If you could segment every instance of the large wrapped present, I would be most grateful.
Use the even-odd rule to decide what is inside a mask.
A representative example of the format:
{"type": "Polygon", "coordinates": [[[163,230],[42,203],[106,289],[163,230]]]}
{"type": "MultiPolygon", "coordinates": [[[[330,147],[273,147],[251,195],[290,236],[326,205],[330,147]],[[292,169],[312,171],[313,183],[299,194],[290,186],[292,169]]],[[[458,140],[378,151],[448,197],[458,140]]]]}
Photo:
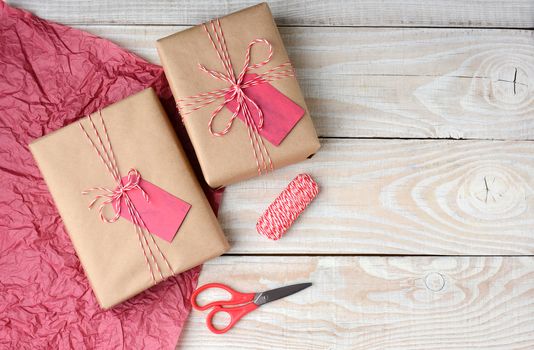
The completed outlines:
{"type": "Polygon", "coordinates": [[[139,293],[164,279],[198,265],[225,252],[228,248],[228,244],[156,94],[152,89],[146,89],[65,127],[32,142],[30,147],[50,191],[95,294],[102,308],[109,308],[139,293]]]}

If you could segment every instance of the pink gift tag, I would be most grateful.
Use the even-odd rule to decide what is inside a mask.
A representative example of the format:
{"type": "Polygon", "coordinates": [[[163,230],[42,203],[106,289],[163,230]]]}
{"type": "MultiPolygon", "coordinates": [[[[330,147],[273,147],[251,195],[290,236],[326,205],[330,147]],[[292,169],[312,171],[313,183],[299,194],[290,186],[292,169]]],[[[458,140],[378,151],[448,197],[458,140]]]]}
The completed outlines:
{"type": "MultiPolygon", "coordinates": [[[[256,103],[263,112],[264,120],[263,128],[259,131],[260,135],[277,147],[284,139],[303,116],[306,113],[304,109],[280,92],[267,82],[243,89],[246,95],[256,103]]],[[[246,102],[254,120],[258,123],[259,119],[259,114],[256,108],[250,102],[246,102]]],[[[237,109],[237,102],[234,99],[225,105],[233,114],[237,109]]],[[[244,78],[245,82],[255,78],[257,74],[247,74],[244,78]]],[[[244,117],[241,111],[237,116],[244,121],[244,117]]]]}
{"type": "MultiPolygon", "coordinates": [[[[139,183],[140,187],[145,191],[149,198],[148,203],[138,189],[130,190],[128,195],[137,209],[149,232],[158,236],[166,241],[171,242],[176,234],[191,207],[190,204],[176,197],[148,181],[141,179],[139,183]]],[[[130,214],[124,200],[121,200],[121,216],[132,222],[130,214]]],[[[128,182],[128,175],[122,178],[123,183],[128,182]]]]}

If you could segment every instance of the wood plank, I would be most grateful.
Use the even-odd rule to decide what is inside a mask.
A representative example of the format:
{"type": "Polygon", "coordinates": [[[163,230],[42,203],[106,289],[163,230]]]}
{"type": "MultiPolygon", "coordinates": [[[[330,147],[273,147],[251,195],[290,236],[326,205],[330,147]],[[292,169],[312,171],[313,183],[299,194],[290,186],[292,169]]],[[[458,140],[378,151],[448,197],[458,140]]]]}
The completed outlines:
{"type": "Polygon", "coordinates": [[[434,254],[498,255],[534,254],[534,236],[532,232],[534,221],[534,142],[431,140],[377,140],[329,139],[322,141],[322,147],[313,158],[302,163],[278,170],[274,173],[228,187],[219,213],[220,221],[232,244],[231,253],[248,254],[434,254]],[[273,242],[259,235],[255,229],[255,224],[260,215],[294,176],[302,172],[310,173],[320,185],[321,191],[316,199],[281,240],[273,242]]]}
{"type": "Polygon", "coordinates": [[[454,257],[224,257],[205,264],[199,283],[222,282],[242,291],[259,291],[299,282],[312,281],[313,286],[297,294],[266,305],[246,316],[226,335],[211,335],[204,323],[206,313],[193,311],[176,349],[338,349],[377,349],[532,349],[534,345],[534,259],[530,257],[514,258],[454,257]]]}
{"type": "MultiPolygon", "coordinates": [[[[531,82],[534,76],[534,32],[520,30],[378,29],[330,28],[280,28],[292,60],[297,69],[298,76],[319,134],[326,137],[391,137],[493,139],[534,139],[534,86],[531,82]]],[[[154,62],[159,62],[154,45],[155,40],[185,28],[179,26],[131,27],[111,26],[81,27],[107,38],[154,62]]]]}
{"type": "MultiPolygon", "coordinates": [[[[530,28],[534,27],[534,3],[529,0],[506,0],[467,1],[453,0],[444,1],[434,0],[415,0],[402,2],[393,0],[373,1],[360,0],[356,1],[318,0],[295,1],[274,0],[268,1],[278,25],[333,26],[392,26],[413,27],[417,26],[436,27],[501,27],[530,28]]],[[[71,0],[49,0],[45,2],[36,0],[8,0],[15,6],[25,8],[42,17],[68,24],[177,24],[194,25],[241,9],[256,4],[257,0],[233,0],[229,1],[197,0],[176,1],[162,0],[145,1],[141,0],[101,0],[93,1],[71,0]]]]}

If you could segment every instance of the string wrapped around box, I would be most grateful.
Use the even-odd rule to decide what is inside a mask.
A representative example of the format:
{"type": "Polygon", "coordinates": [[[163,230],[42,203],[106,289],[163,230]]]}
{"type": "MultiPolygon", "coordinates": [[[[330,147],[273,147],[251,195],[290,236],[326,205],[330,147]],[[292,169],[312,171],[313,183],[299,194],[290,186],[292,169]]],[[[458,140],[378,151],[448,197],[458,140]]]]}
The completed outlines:
{"type": "Polygon", "coordinates": [[[86,195],[96,191],[99,192],[91,202],[88,208],[92,208],[95,203],[101,199],[104,199],[99,206],[99,211],[100,217],[103,222],[110,223],[116,222],[121,215],[121,201],[124,200],[128,211],[132,220],[141,250],[143,251],[145,262],[151,276],[153,284],[159,283],[154,273],[154,266],[157,271],[160,281],[165,279],[160,265],[155,257],[149,242],[153,245],[168,270],[168,276],[172,275],[173,271],[168,260],[163,253],[151,234],[149,233],[145,223],[135,205],[129,196],[129,192],[133,190],[137,190],[141,191],[143,197],[148,203],[149,197],[139,184],[141,177],[140,173],[136,169],[132,168],[128,173],[128,180],[123,184],[115,156],[109,136],[102,114],[101,109],[98,112],[102,130],[105,137],[105,144],[103,141],[99,131],[96,127],[90,115],[87,116],[98,144],[93,140],[81,122],[79,122],[79,126],[104,165],[116,183],[116,188],[112,189],[101,187],[94,187],[83,191],[82,194],[86,195]],[[112,205],[115,211],[115,215],[111,219],[105,216],[104,209],[108,205],[112,205]]]}

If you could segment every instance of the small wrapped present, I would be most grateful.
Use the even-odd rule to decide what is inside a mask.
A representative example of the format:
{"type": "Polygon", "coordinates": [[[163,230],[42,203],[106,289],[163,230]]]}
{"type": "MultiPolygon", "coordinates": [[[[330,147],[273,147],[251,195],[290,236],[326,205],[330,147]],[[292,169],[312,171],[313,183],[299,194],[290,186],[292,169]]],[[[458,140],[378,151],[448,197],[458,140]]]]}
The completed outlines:
{"type": "Polygon", "coordinates": [[[170,276],[185,271],[225,252],[229,246],[155,92],[151,89],[146,89],[31,143],[30,147],[55,202],[98,301],[103,308],[109,308],[135,295],[170,276]]]}
{"type": "Polygon", "coordinates": [[[320,146],[314,127],[279,33],[267,4],[263,3],[199,26],[194,27],[161,39],[157,43],[158,52],[182,118],[200,163],[206,182],[213,188],[220,187],[264,173],[306,159],[315,153],[320,146]]]}

